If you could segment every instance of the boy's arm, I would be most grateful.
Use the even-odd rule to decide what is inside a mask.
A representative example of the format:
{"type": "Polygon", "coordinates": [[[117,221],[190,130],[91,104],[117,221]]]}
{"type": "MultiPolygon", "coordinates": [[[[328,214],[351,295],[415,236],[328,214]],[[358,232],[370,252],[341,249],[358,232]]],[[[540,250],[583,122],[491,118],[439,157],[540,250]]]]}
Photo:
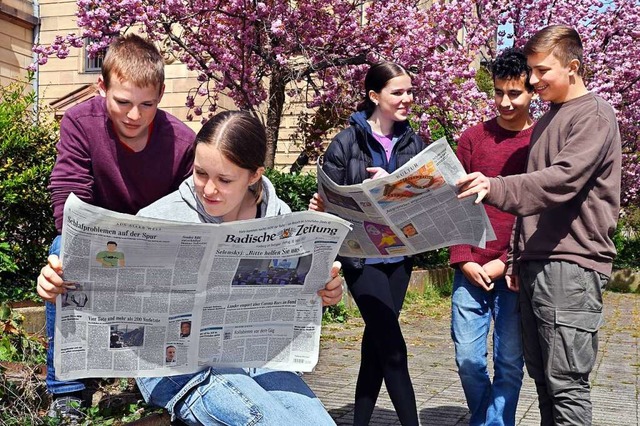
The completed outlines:
{"type": "Polygon", "coordinates": [[[193,143],[185,152],[182,157],[182,161],[180,162],[179,169],[177,175],[179,179],[175,182],[174,187],[176,191],[181,183],[192,175],[193,171],[194,152],[193,143]]]}
{"type": "Polygon", "coordinates": [[[491,280],[494,281],[501,278],[505,276],[506,264],[502,260],[498,258],[490,261],[482,265],[483,268],[491,280]]]}
{"type": "Polygon", "coordinates": [[[611,135],[615,126],[604,117],[587,114],[574,122],[563,147],[553,160],[552,164],[540,170],[528,173],[503,177],[488,178],[488,192],[486,202],[512,214],[522,216],[533,215],[567,202],[577,195],[601,165],[616,138],[611,135]]]}
{"type": "Polygon", "coordinates": [[[462,165],[464,169],[467,173],[473,172],[471,162],[473,149],[472,148],[472,144],[469,130],[467,130],[462,133],[458,141],[456,151],[456,155],[462,165]]]}
{"type": "Polygon", "coordinates": [[[518,276],[519,272],[519,267],[517,261],[520,253],[520,249],[519,245],[522,219],[521,217],[516,217],[511,234],[509,247],[506,253],[506,259],[505,278],[509,289],[513,291],[519,291],[519,280],[518,276]]]}
{"type": "Polygon", "coordinates": [[[41,270],[40,274],[37,279],[37,292],[41,298],[52,303],[54,303],[57,296],[66,292],[67,288],[72,289],[74,288],[72,284],[65,282],[62,277],[63,275],[62,265],[57,255],[50,255],[47,260],[47,264],[41,270]]]}
{"type": "Polygon", "coordinates": [[[493,289],[494,284],[492,279],[484,268],[479,264],[470,260],[469,262],[461,262],[459,265],[461,271],[465,276],[470,283],[475,286],[484,289],[485,291],[489,291],[493,289]]]}
{"type": "Polygon", "coordinates": [[[58,156],[51,175],[49,189],[51,193],[51,197],[56,229],[61,234],[64,203],[72,191],[82,200],[91,203],[93,199],[93,186],[94,178],[92,174],[92,164],[88,145],[89,141],[83,130],[76,121],[65,116],[62,120],[60,130],[60,140],[57,145],[58,156]]]}
{"type": "Polygon", "coordinates": [[[459,263],[473,261],[472,251],[471,250],[471,246],[465,244],[463,245],[454,245],[449,248],[449,258],[450,256],[449,262],[452,267],[459,263]]]}
{"type": "Polygon", "coordinates": [[[519,271],[518,270],[517,260],[520,254],[520,249],[519,245],[522,219],[521,217],[516,217],[512,230],[510,240],[509,247],[506,253],[506,271],[505,271],[507,275],[517,275],[519,271]]]}

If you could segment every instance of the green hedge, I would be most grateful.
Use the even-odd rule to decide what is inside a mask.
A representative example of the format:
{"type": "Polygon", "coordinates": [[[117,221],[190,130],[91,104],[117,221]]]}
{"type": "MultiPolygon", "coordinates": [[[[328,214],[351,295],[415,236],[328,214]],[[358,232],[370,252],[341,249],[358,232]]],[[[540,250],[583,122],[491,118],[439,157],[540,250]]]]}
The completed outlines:
{"type": "Polygon", "coordinates": [[[629,206],[624,209],[618,224],[614,237],[614,241],[617,251],[617,255],[614,261],[614,269],[632,269],[636,270],[640,269],[640,207],[634,206],[629,206]]]}
{"type": "Polygon", "coordinates": [[[267,169],[265,173],[267,177],[273,184],[279,197],[291,207],[292,211],[304,211],[308,209],[309,202],[312,196],[317,190],[316,176],[309,173],[289,173],[280,171],[273,169],[267,169]]]}
{"type": "Polygon", "coordinates": [[[41,265],[46,258],[48,246],[55,234],[55,230],[47,185],[56,154],[55,147],[58,137],[58,126],[48,111],[42,111],[37,107],[35,95],[27,79],[0,88],[0,206],[0,291],[0,301],[35,298],[35,278],[41,265]]]}

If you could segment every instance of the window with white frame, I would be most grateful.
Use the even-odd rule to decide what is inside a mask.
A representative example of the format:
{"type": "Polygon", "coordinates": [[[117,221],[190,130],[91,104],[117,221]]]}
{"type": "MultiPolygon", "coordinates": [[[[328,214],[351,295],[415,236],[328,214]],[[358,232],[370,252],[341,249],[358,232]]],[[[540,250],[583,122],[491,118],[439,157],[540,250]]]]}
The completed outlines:
{"type": "Polygon", "coordinates": [[[86,48],[90,40],[85,40],[84,59],[85,59],[84,64],[84,72],[89,73],[99,73],[101,70],[104,57],[104,52],[102,52],[97,55],[93,57],[90,57],[87,48],[86,48]]]}

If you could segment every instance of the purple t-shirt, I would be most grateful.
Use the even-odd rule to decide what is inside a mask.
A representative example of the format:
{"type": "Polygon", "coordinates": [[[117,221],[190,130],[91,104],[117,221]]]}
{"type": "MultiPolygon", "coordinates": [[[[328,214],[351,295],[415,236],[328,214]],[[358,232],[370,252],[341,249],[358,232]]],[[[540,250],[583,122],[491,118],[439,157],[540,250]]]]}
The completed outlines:
{"type": "Polygon", "coordinates": [[[394,143],[393,139],[393,135],[380,135],[376,133],[372,132],[373,137],[378,141],[383,148],[385,152],[387,160],[388,162],[390,159],[393,148],[394,143]]]}
{"type": "Polygon", "coordinates": [[[141,152],[133,152],[120,142],[107,115],[105,99],[99,95],[68,110],[62,119],[60,131],[60,140],[57,146],[58,154],[51,176],[49,188],[57,231],[61,233],[64,203],[72,191],[81,199],[91,204],[119,212],[132,214],[179,188],[180,183],[190,175],[192,169],[194,132],[177,118],[161,110],[157,111],[153,124],[153,129],[147,146],[141,152]]]}

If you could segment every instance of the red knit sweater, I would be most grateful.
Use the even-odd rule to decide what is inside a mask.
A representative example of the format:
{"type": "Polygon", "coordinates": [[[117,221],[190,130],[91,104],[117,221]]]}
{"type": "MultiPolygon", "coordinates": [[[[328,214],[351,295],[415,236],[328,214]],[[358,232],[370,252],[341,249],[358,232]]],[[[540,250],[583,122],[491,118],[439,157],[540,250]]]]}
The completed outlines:
{"type": "MultiPolygon", "coordinates": [[[[503,176],[524,173],[526,168],[528,150],[530,138],[534,126],[519,132],[506,130],[498,125],[497,118],[476,125],[464,131],[458,142],[457,155],[467,173],[479,171],[488,177],[503,176]]],[[[481,265],[498,258],[505,262],[515,216],[485,204],[484,207],[495,232],[496,240],[487,242],[485,249],[469,245],[458,245],[450,247],[450,264],[454,265],[461,262],[472,261],[481,265]]]]}

